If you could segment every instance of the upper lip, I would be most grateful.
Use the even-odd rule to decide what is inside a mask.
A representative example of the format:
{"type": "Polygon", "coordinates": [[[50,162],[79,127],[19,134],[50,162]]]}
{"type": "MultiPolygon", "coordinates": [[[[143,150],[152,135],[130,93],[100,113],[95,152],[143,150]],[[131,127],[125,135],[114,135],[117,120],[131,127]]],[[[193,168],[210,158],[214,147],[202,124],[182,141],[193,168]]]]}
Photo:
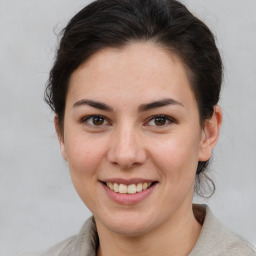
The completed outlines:
{"type": "Polygon", "coordinates": [[[134,184],[154,182],[156,182],[156,180],[147,179],[137,178],[128,179],[118,178],[107,178],[109,179],[100,180],[101,182],[105,182],[105,183],[109,182],[114,183],[127,185],[134,184]]]}

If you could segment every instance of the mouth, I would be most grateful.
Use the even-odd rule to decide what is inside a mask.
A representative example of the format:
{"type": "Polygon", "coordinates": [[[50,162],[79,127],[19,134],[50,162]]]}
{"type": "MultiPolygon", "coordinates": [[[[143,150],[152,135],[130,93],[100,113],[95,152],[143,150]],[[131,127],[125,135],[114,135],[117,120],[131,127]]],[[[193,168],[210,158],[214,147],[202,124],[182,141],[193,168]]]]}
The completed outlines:
{"type": "Polygon", "coordinates": [[[137,194],[142,192],[143,191],[147,190],[159,182],[154,181],[156,182],[144,182],[128,184],[124,184],[115,182],[102,182],[104,185],[112,191],[119,194],[137,194]]]}

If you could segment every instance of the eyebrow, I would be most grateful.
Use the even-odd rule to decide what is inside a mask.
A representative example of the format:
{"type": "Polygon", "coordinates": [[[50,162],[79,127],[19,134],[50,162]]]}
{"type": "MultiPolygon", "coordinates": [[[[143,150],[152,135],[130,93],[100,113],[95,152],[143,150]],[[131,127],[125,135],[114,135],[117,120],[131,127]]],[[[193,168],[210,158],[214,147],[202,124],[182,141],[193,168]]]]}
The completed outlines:
{"type": "MultiPolygon", "coordinates": [[[[142,112],[150,110],[156,108],[163,107],[169,105],[174,105],[185,106],[180,102],[178,101],[173,99],[167,98],[168,99],[164,99],[157,101],[145,104],[140,105],[138,109],[138,112],[142,112]]],[[[78,101],[73,105],[73,107],[77,107],[85,105],[87,105],[97,109],[113,112],[113,108],[110,106],[104,103],[92,100],[87,99],[83,99],[78,101]]]]}
{"type": "Polygon", "coordinates": [[[108,111],[113,111],[113,108],[104,103],[103,103],[96,101],[85,99],[81,99],[83,100],[80,100],[73,105],[73,107],[77,107],[85,105],[87,105],[97,109],[108,111]]]}
{"type": "Polygon", "coordinates": [[[141,112],[147,111],[155,108],[163,107],[169,105],[177,105],[185,107],[184,106],[181,102],[180,102],[176,100],[169,98],[167,98],[162,100],[140,105],[138,111],[141,112]]]}

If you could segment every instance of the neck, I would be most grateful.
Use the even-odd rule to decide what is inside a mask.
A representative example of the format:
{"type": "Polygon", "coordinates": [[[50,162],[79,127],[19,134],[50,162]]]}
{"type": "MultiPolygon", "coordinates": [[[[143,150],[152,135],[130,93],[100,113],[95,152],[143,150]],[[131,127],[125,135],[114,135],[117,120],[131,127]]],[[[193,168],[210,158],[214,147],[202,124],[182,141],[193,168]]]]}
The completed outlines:
{"type": "MultiPolygon", "coordinates": [[[[129,237],[112,232],[100,225],[97,225],[99,236],[100,244],[97,256],[111,256],[115,255],[124,256],[161,256],[165,256],[169,255],[182,256],[188,255],[193,248],[199,236],[201,229],[201,225],[196,221],[191,206],[191,211],[188,212],[180,218],[174,217],[166,223],[166,222],[161,226],[143,235],[131,237],[130,235],[129,237]]],[[[176,215],[180,217],[180,214],[176,215]]]]}

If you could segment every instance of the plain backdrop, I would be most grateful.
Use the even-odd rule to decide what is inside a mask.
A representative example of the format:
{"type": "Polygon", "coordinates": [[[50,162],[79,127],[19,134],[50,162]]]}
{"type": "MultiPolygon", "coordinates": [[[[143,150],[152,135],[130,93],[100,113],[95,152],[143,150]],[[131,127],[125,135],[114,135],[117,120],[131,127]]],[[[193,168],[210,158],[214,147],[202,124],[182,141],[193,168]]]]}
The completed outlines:
{"type": "MultiPolygon", "coordinates": [[[[67,166],[60,154],[53,123],[53,115],[43,100],[44,88],[55,53],[57,42],[56,33],[62,29],[73,15],[88,3],[88,1],[76,0],[0,0],[0,256],[23,255],[28,252],[39,252],[60,241],[78,232],[84,221],[90,214],[77,195],[71,183],[67,166]]],[[[255,165],[256,153],[256,0],[235,1],[231,0],[188,0],[183,2],[208,25],[216,36],[218,45],[225,65],[225,77],[220,104],[224,113],[224,121],[219,142],[215,150],[211,172],[217,188],[215,195],[209,200],[202,200],[196,196],[195,201],[208,203],[215,214],[224,224],[256,245],[256,169],[255,165]]]]}

